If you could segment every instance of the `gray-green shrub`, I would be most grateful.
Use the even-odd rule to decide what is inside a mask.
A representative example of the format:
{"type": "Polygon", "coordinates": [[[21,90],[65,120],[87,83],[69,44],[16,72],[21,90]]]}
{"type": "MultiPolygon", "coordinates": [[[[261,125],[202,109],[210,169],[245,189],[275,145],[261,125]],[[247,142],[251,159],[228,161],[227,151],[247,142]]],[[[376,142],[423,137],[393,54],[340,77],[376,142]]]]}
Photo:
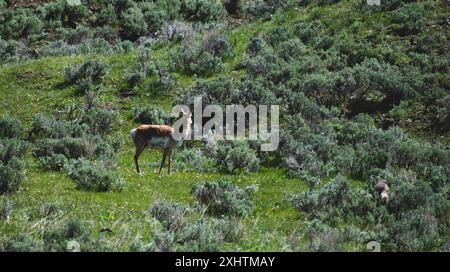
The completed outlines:
{"type": "Polygon", "coordinates": [[[71,66],[66,68],[64,72],[64,80],[66,84],[71,84],[80,85],[84,83],[82,82],[87,80],[93,83],[99,83],[107,73],[108,69],[107,65],[98,61],[94,60],[88,60],[83,63],[84,64],[71,66]]]}
{"type": "Polygon", "coordinates": [[[185,41],[178,50],[174,51],[170,56],[171,62],[171,68],[174,72],[178,70],[188,75],[200,75],[204,76],[213,74],[217,72],[221,69],[221,58],[216,57],[204,49],[202,46],[198,45],[194,42],[187,42],[185,41]]]}
{"type": "Polygon", "coordinates": [[[147,31],[148,26],[145,20],[144,15],[141,10],[137,7],[129,7],[126,11],[122,13],[122,17],[120,21],[121,33],[122,37],[129,40],[134,41],[140,36],[144,35],[147,31]]]}
{"type": "Polygon", "coordinates": [[[24,178],[23,167],[24,169],[24,164],[23,159],[29,146],[27,142],[17,139],[0,138],[0,194],[3,194],[17,191],[20,187],[20,185],[24,178]]]}
{"type": "Polygon", "coordinates": [[[161,108],[157,106],[149,106],[145,107],[137,107],[133,109],[134,122],[144,124],[152,124],[161,125],[168,124],[170,119],[170,116],[161,108]]]}
{"type": "Polygon", "coordinates": [[[56,120],[52,118],[48,117],[43,114],[37,114],[33,119],[31,126],[31,130],[29,134],[30,139],[34,140],[38,139],[51,138],[62,138],[67,137],[78,138],[83,137],[86,135],[89,128],[86,124],[77,124],[76,122],[64,120],[56,120]]]}
{"type": "Polygon", "coordinates": [[[124,184],[123,179],[116,177],[112,174],[110,170],[106,170],[101,164],[83,159],[72,161],[72,162],[65,166],[65,172],[70,178],[74,180],[77,189],[89,191],[103,192],[110,191],[119,191],[123,190],[124,184]]]}
{"type": "Polygon", "coordinates": [[[183,0],[182,2],[181,11],[187,20],[198,21],[204,22],[215,21],[226,15],[226,11],[222,4],[220,0],[183,0]]]}
{"type": "Polygon", "coordinates": [[[182,251],[196,252],[215,251],[220,250],[223,246],[224,242],[235,242],[243,237],[244,231],[242,222],[234,218],[228,218],[216,219],[206,217],[195,212],[195,210],[177,203],[171,204],[165,201],[156,201],[152,206],[149,213],[162,224],[163,228],[156,228],[153,233],[153,237],[150,243],[146,243],[139,239],[132,246],[132,251],[161,251],[165,252],[182,251]]]}
{"type": "Polygon", "coordinates": [[[257,156],[255,151],[249,147],[246,142],[236,141],[231,142],[225,142],[220,144],[217,150],[215,158],[215,164],[218,169],[223,172],[233,174],[237,172],[250,172],[257,171],[259,168],[260,161],[257,156]]]}
{"type": "Polygon", "coordinates": [[[332,180],[319,189],[309,191],[298,194],[292,197],[291,202],[295,208],[302,212],[313,213],[317,211],[332,208],[341,205],[345,200],[348,196],[349,190],[349,185],[347,179],[343,176],[337,176],[332,180]]]}
{"type": "Polygon", "coordinates": [[[207,182],[200,184],[194,185],[192,189],[192,193],[200,204],[204,205],[208,213],[219,216],[231,216],[246,217],[251,213],[252,207],[252,196],[257,190],[257,186],[250,186],[243,189],[240,188],[236,185],[226,181],[220,180],[216,182],[207,182]]]}
{"type": "Polygon", "coordinates": [[[5,116],[5,117],[0,118],[0,138],[20,138],[24,135],[25,129],[22,125],[20,121],[17,119],[9,116],[5,116]]]}
{"type": "Polygon", "coordinates": [[[182,206],[178,203],[170,204],[165,201],[155,201],[152,205],[149,211],[152,216],[163,224],[166,229],[171,231],[175,231],[181,227],[184,222],[184,215],[188,210],[187,208],[182,206]]]}
{"type": "Polygon", "coordinates": [[[184,149],[176,153],[175,158],[174,164],[174,168],[180,170],[185,170],[183,171],[189,170],[197,172],[206,172],[214,170],[214,162],[212,158],[209,158],[203,154],[202,150],[193,148],[191,149],[184,149]]]}

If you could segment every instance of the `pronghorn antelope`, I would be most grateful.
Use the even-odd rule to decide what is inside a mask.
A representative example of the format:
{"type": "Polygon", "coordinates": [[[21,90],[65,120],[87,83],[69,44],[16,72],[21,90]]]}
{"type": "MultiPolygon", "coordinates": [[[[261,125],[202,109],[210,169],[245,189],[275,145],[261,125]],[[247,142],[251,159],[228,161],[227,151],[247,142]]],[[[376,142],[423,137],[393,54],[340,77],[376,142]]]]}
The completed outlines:
{"type": "Polygon", "coordinates": [[[377,193],[380,194],[382,199],[386,202],[390,201],[389,200],[389,196],[388,195],[389,191],[389,187],[387,181],[385,180],[380,180],[375,186],[374,188],[377,193]]]}
{"type": "Polygon", "coordinates": [[[183,115],[187,115],[187,127],[183,129],[181,139],[177,140],[174,139],[174,128],[167,125],[149,125],[145,124],[131,130],[131,137],[136,147],[134,158],[137,174],[141,175],[138,161],[139,157],[145,149],[147,147],[155,149],[160,149],[163,151],[163,155],[159,170],[159,174],[160,176],[163,167],[168,156],[168,173],[170,176],[171,166],[171,158],[173,149],[180,146],[184,138],[187,138],[191,133],[191,123],[192,125],[191,113],[186,114],[183,110],[183,115]]]}

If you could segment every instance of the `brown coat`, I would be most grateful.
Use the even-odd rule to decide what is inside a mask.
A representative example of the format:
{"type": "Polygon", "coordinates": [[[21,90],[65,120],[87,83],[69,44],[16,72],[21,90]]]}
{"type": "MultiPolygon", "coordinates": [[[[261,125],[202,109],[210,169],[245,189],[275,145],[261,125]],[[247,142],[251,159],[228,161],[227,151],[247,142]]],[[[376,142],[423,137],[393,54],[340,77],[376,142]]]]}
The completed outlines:
{"type": "MultiPolygon", "coordinates": [[[[175,129],[169,126],[165,125],[155,125],[145,124],[131,130],[130,135],[136,147],[134,157],[136,168],[136,170],[139,175],[141,174],[139,165],[138,160],[145,148],[150,147],[148,148],[163,149],[163,156],[159,170],[159,175],[161,175],[161,171],[164,165],[167,156],[169,162],[168,165],[168,174],[170,174],[171,166],[171,162],[172,150],[177,146],[181,145],[183,139],[179,140],[175,140],[173,136],[175,129]]],[[[189,112],[189,127],[182,132],[187,135],[190,135],[190,126],[192,123],[191,115],[189,112]]]]}
{"type": "Polygon", "coordinates": [[[146,141],[150,139],[154,136],[160,137],[163,136],[167,136],[171,135],[174,131],[175,130],[171,127],[166,125],[141,125],[136,128],[136,136],[138,136],[133,139],[136,141],[145,141],[145,145],[147,145],[146,141]]]}

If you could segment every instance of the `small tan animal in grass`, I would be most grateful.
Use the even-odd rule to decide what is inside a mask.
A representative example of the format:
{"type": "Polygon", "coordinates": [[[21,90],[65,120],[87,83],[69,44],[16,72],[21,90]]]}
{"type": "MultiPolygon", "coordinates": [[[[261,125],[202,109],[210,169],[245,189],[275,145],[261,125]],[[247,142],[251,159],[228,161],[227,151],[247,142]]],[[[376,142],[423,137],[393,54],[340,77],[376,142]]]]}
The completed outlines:
{"type": "Polygon", "coordinates": [[[386,180],[382,179],[374,186],[375,191],[379,194],[380,194],[382,199],[386,202],[390,201],[389,200],[389,195],[388,197],[389,189],[388,183],[386,180]]]}
{"type": "Polygon", "coordinates": [[[171,157],[174,148],[181,146],[184,138],[191,134],[191,123],[192,125],[191,113],[181,112],[185,115],[188,115],[187,122],[188,120],[188,127],[183,129],[181,139],[175,140],[173,136],[175,130],[171,126],[165,125],[159,125],[145,124],[131,130],[130,134],[136,148],[134,158],[137,174],[141,175],[138,159],[139,157],[146,148],[158,149],[163,151],[163,155],[159,170],[159,174],[160,176],[163,167],[168,156],[168,173],[170,176],[171,166],[171,157]]]}

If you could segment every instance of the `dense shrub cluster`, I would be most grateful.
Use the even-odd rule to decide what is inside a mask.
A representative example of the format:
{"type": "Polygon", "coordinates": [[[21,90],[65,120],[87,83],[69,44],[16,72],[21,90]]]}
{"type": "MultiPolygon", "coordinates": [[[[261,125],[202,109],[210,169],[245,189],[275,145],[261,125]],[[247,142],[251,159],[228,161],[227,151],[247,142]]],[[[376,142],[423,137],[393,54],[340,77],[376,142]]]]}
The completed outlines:
{"type": "MultiPolygon", "coordinates": [[[[115,112],[102,106],[98,101],[96,93],[91,90],[85,93],[85,104],[71,106],[59,111],[58,118],[47,117],[41,114],[35,115],[29,137],[34,143],[32,154],[37,159],[41,167],[52,170],[64,170],[68,176],[75,181],[77,189],[96,191],[121,190],[124,184],[123,180],[110,171],[116,164],[117,155],[121,142],[109,137],[113,129],[117,116],[115,112]]],[[[95,80],[103,74],[92,68],[99,65],[87,62],[68,74],[67,81],[71,82],[86,78],[95,80]]]]}
{"type": "MultiPolygon", "coordinates": [[[[203,219],[186,221],[182,227],[174,232],[170,231],[158,230],[154,232],[154,239],[151,244],[143,249],[148,251],[167,252],[172,252],[176,251],[185,252],[213,252],[221,250],[223,247],[225,242],[235,242],[242,237],[242,225],[234,222],[229,222],[224,219],[211,219],[207,220],[203,219]]],[[[137,250],[141,250],[139,247],[137,250]]]]}
{"type": "Polygon", "coordinates": [[[215,219],[206,217],[197,213],[191,208],[183,206],[177,203],[171,204],[164,201],[155,201],[149,211],[152,217],[162,224],[162,228],[156,228],[153,233],[153,237],[151,243],[146,243],[141,240],[136,241],[129,250],[134,251],[154,251],[163,252],[174,251],[205,252],[221,250],[225,242],[236,242],[242,237],[243,233],[242,223],[234,219],[215,219]]]}
{"type": "Polygon", "coordinates": [[[190,149],[183,149],[176,153],[174,164],[174,169],[187,171],[191,170],[197,172],[206,172],[214,170],[214,159],[205,155],[201,149],[192,148],[190,149]]]}
{"type": "Polygon", "coordinates": [[[218,169],[223,172],[232,174],[238,172],[252,172],[258,170],[260,161],[256,154],[254,150],[250,148],[246,142],[234,141],[230,142],[225,142],[219,145],[215,158],[215,164],[218,169]]]}
{"type": "Polygon", "coordinates": [[[176,27],[167,27],[167,23],[172,21],[185,22],[191,22],[195,24],[214,24],[220,22],[227,14],[224,4],[219,0],[210,1],[202,0],[168,0],[146,1],[133,0],[119,1],[98,1],[94,3],[84,3],[80,5],[71,5],[62,0],[49,3],[45,3],[37,8],[16,8],[8,7],[8,2],[1,1],[0,19],[0,63],[8,62],[16,59],[41,57],[40,56],[96,53],[107,54],[113,51],[119,52],[129,50],[130,47],[134,47],[129,41],[134,42],[147,39],[158,41],[176,40],[193,31],[180,24],[174,25],[176,27]],[[164,28],[162,36],[159,31],[164,28]]]}
{"type": "Polygon", "coordinates": [[[192,193],[200,204],[204,205],[206,207],[206,211],[217,216],[237,216],[243,217],[247,216],[251,213],[252,205],[251,197],[257,190],[257,186],[250,186],[244,189],[242,189],[232,183],[231,183],[222,180],[217,182],[207,182],[195,185],[192,189],[192,193]]]}
{"type": "Polygon", "coordinates": [[[137,123],[144,124],[166,125],[169,124],[170,116],[170,115],[166,113],[163,109],[157,106],[150,106],[146,107],[137,107],[132,110],[133,114],[133,121],[137,123]]]}
{"type": "Polygon", "coordinates": [[[400,35],[415,34],[423,29],[426,19],[426,9],[430,8],[428,3],[407,3],[396,10],[392,12],[392,17],[393,27],[396,32],[400,35]]]}
{"type": "MultiPolygon", "coordinates": [[[[229,12],[232,16],[240,12],[243,17],[262,16],[268,18],[277,11],[300,5],[316,5],[333,4],[340,1],[253,0],[249,1],[163,0],[149,1],[128,0],[124,1],[101,1],[94,3],[84,3],[80,6],[67,4],[65,0],[43,4],[38,8],[8,8],[8,3],[3,2],[0,14],[0,47],[0,61],[5,62],[20,58],[33,58],[42,56],[93,53],[107,54],[113,51],[121,52],[129,50],[134,45],[129,42],[145,40],[158,41],[176,40],[189,32],[183,25],[185,21],[192,22],[196,29],[201,29],[204,24],[206,29],[216,22],[228,22],[224,17],[229,12]],[[181,22],[168,28],[174,21],[181,22]]],[[[432,0],[421,3],[406,1],[390,1],[380,7],[367,5],[362,2],[353,4],[352,7],[359,12],[388,11],[392,30],[399,35],[417,34],[424,31],[430,11],[438,6],[432,0]]],[[[301,37],[303,41],[308,40],[317,49],[329,49],[334,43],[335,38],[323,28],[317,28],[318,23],[304,24],[301,37]],[[310,39],[318,30],[322,34],[310,39]]],[[[370,49],[367,45],[350,50],[350,54],[369,53],[370,49]]],[[[310,18],[318,17],[314,11],[310,18]]],[[[423,38],[427,40],[434,40],[427,37],[423,38]]],[[[350,26],[357,28],[357,24],[350,26]]]]}
{"type": "Polygon", "coordinates": [[[300,211],[312,214],[327,209],[331,209],[340,205],[347,199],[348,199],[349,187],[347,180],[342,176],[338,176],[325,185],[320,189],[302,193],[296,196],[291,200],[294,206],[300,211]]]}
{"type": "Polygon", "coordinates": [[[218,105],[224,107],[224,106],[233,104],[246,106],[249,105],[274,105],[280,101],[269,87],[273,87],[273,85],[266,85],[265,82],[258,78],[254,79],[250,77],[243,77],[239,80],[227,77],[221,76],[216,79],[208,81],[204,80],[198,80],[195,85],[189,88],[186,94],[178,98],[174,103],[179,103],[187,105],[193,108],[194,102],[194,98],[200,96],[202,97],[203,105],[210,104],[218,105]]]}
{"type": "Polygon", "coordinates": [[[11,117],[7,116],[0,118],[0,195],[3,194],[17,191],[19,189],[20,185],[24,178],[23,168],[24,164],[23,158],[24,158],[28,149],[28,143],[22,140],[21,137],[24,131],[24,128],[19,121],[11,117]]]}
{"type": "Polygon", "coordinates": [[[254,16],[269,16],[279,10],[286,9],[302,2],[303,1],[287,0],[251,0],[247,1],[242,1],[242,8],[243,12],[247,13],[254,16]]]}
{"type": "MultiPolygon", "coordinates": [[[[80,123],[88,127],[89,132],[94,135],[106,135],[111,133],[113,129],[113,126],[115,122],[117,117],[117,113],[113,110],[105,108],[103,108],[96,104],[89,104],[89,100],[86,101],[86,109],[84,114],[83,114],[80,123]]],[[[90,95],[89,93],[86,95],[90,95]]]]}
{"type": "Polygon", "coordinates": [[[131,40],[135,40],[139,37],[145,34],[148,28],[148,26],[145,20],[144,14],[143,14],[141,9],[137,7],[130,7],[124,11],[121,15],[121,23],[120,28],[121,26],[122,31],[121,35],[125,38],[131,40]]]}
{"type": "Polygon", "coordinates": [[[125,74],[125,80],[130,88],[132,89],[137,86],[143,83],[146,78],[152,75],[156,72],[156,67],[151,58],[151,54],[150,50],[146,49],[138,50],[136,58],[136,63],[130,71],[125,74]]]}
{"type": "Polygon", "coordinates": [[[181,227],[183,223],[184,215],[188,210],[187,208],[180,205],[176,203],[171,205],[164,201],[157,201],[152,204],[149,213],[156,219],[162,223],[165,229],[174,231],[181,227]]]}
{"type": "Polygon", "coordinates": [[[234,174],[254,172],[259,170],[260,162],[261,160],[258,158],[254,149],[250,148],[248,142],[238,141],[233,141],[229,142],[217,143],[218,142],[211,143],[205,142],[203,148],[186,148],[178,151],[175,157],[174,168],[179,170],[183,170],[199,172],[211,172],[215,170],[227,174],[234,174]]]}
{"type": "Polygon", "coordinates": [[[311,221],[307,223],[307,225],[304,236],[308,242],[307,244],[303,246],[300,250],[304,251],[319,252],[336,252],[342,250],[341,245],[343,241],[343,235],[339,231],[316,219],[311,221]]]}
{"type": "Polygon", "coordinates": [[[72,66],[65,69],[64,74],[64,82],[67,84],[74,85],[81,91],[85,92],[93,89],[93,84],[99,83],[107,73],[107,66],[100,62],[93,60],[88,60],[83,63],[84,64],[72,66]]]}
{"type": "Polygon", "coordinates": [[[184,42],[178,50],[171,54],[171,69],[174,71],[180,71],[188,75],[210,75],[220,70],[221,68],[221,61],[220,57],[216,57],[207,51],[201,46],[194,42],[190,41],[188,42],[184,42]]]}
{"type": "Polygon", "coordinates": [[[116,178],[111,172],[106,172],[103,166],[98,163],[95,163],[88,160],[83,159],[79,159],[70,163],[71,164],[66,164],[65,170],[68,176],[75,181],[77,190],[78,189],[89,191],[105,192],[110,190],[121,191],[124,185],[124,181],[120,178],[116,178]]]}
{"type": "Polygon", "coordinates": [[[225,15],[226,11],[223,6],[220,0],[183,0],[182,5],[181,11],[185,14],[184,15],[188,20],[204,22],[215,21],[219,19],[225,15]]]}
{"type": "MultiPolygon", "coordinates": [[[[384,250],[393,251],[410,251],[431,250],[445,246],[445,238],[448,234],[448,216],[450,212],[450,207],[446,199],[445,193],[433,194],[431,185],[422,180],[418,180],[414,172],[402,170],[397,174],[387,171],[383,172],[383,176],[389,176],[390,183],[392,190],[389,202],[385,206],[379,197],[373,190],[373,182],[369,184],[368,189],[350,189],[348,182],[344,177],[337,177],[321,188],[296,195],[291,199],[292,203],[299,211],[304,212],[322,221],[332,225],[341,220],[349,220],[363,224],[369,223],[381,226],[374,230],[370,230],[367,237],[362,237],[365,243],[373,239],[381,242],[384,250]]],[[[339,230],[333,230],[339,236],[339,230]]]]}
{"type": "Polygon", "coordinates": [[[38,158],[45,158],[50,157],[54,155],[62,155],[69,159],[76,159],[84,157],[87,158],[91,158],[94,154],[96,146],[95,141],[85,138],[75,138],[63,137],[65,138],[53,139],[47,139],[37,140],[35,143],[36,148],[33,151],[33,155],[38,158]]]}
{"type": "Polygon", "coordinates": [[[28,234],[20,234],[12,236],[0,246],[0,251],[5,252],[74,252],[78,251],[85,252],[96,251],[100,252],[107,251],[112,251],[112,246],[106,241],[100,238],[95,237],[92,230],[93,228],[89,223],[75,218],[69,218],[50,227],[46,228],[42,236],[43,237],[36,238],[28,234]]]}
{"type": "Polygon", "coordinates": [[[5,252],[39,252],[43,251],[42,244],[37,241],[33,239],[29,236],[24,234],[19,234],[11,236],[6,242],[4,242],[0,247],[0,251],[5,252]]]}
{"type": "MultiPolygon", "coordinates": [[[[367,178],[378,169],[383,169],[389,166],[397,168],[408,168],[416,171],[419,175],[433,183],[438,182],[431,179],[431,171],[440,171],[440,167],[449,164],[447,158],[449,149],[421,143],[411,139],[398,128],[394,127],[387,130],[382,130],[373,126],[373,119],[363,116],[359,116],[355,121],[329,121],[315,127],[306,124],[303,118],[293,118],[292,122],[298,120],[303,124],[299,130],[298,124],[293,123],[292,131],[287,130],[283,136],[280,153],[284,155],[286,164],[290,170],[300,176],[306,171],[317,176],[325,176],[337,172],[357,178],[367,178]]],[[[444,178],[449,174],[442,172],[444,178]]]]}
{"type": "Polygon", "coordinates": [[[81,108],[75,109],[59,120],[50,118],[40,114],[33,119],[30,137],[35,143],[36,147],[33,152],[33,155],[42,159],[58,154],[62,155],[69,159],[77,159],[83,157],[87,158],[96,157],[102,157],[106,158],[114,153],[117,148],[116,144],[111,145],[112,150],[106,147],[105,140],[101,137],[105,136],[112,131],[112,127],[115,121],[116,113],[110,110],[97,107],[89,109],[81,108]]]}
{"type": "Polygon", "coordinates": [[[11,41],[6,41],[0,38],[0,64],[15,60],[16,58],[18,43],[19,42],[11,41]]]}
{"type": "Polygon", "coordinates": [[[204,38],[202,47],[203,49],[204,50],[208,52],[215,57],[222,59],[230,58],[234,56],[234,53],[232,48],[229,42],[227,37],[222,34],[215,32],[209,32],[211,33],[206,33],[204,38]]]}
{"type": "Polygon", "coordinates": [[[59,227],[55,227],[46,231],[43,236],[44,246],[44,251],[55,251],[57,252],[66,251],[68,246],[68,242],[73,241],[77,241],[80,245],[84,242],[89,242],[90,231],[86,227],[84,222],[74,219],[69,219],[63,225],[59,227]]]}
{"type": "MultiPolygon", "coordinates": [[[[50,139],[67,137],[78,138],[82,137],[86,135],[88,130],[88,126],[84,124],[78,124],[74,122],[67,120],[58,120],[48,117],[43,114],[37,114],[33,119],[31,126],[31,130],[29,134],[30,139],[34,140],[39,139],[50,138],[50,139]]],[[[71,113],[68,114],[71,115],[71,113]]]]}
{"type": "Polygon", "coordinates": [[[186,74],[191,75],[207,76],[219,71],[222,69],[222,61],[233,57],[234,55],[231,45],[226,36],[222,34],[213,31],[206,34],[205,35],[202,42],[192,39],[184,40],[179,48],[170,55],[171,63],[170,68],[175,71],[180,71],[186,74]]]}
{"type": "Polygon", "coordinates": [[[9,116],[5,116],[0,119],[0,138],[21,138],[21,136],[23,136],[25,129],[22,125],[20,121],[16,119],[9,116]]]}
{"type": "Polygon", "coordinates": [[[185,40],[192,40],[194,36],[194,31],[191,25],[178,21],[173,21],[171,22],[166,22],[163,26],[161,30],[160,39],[163,41],[169,42],[172,41],[176,42],[185,40]]]}

